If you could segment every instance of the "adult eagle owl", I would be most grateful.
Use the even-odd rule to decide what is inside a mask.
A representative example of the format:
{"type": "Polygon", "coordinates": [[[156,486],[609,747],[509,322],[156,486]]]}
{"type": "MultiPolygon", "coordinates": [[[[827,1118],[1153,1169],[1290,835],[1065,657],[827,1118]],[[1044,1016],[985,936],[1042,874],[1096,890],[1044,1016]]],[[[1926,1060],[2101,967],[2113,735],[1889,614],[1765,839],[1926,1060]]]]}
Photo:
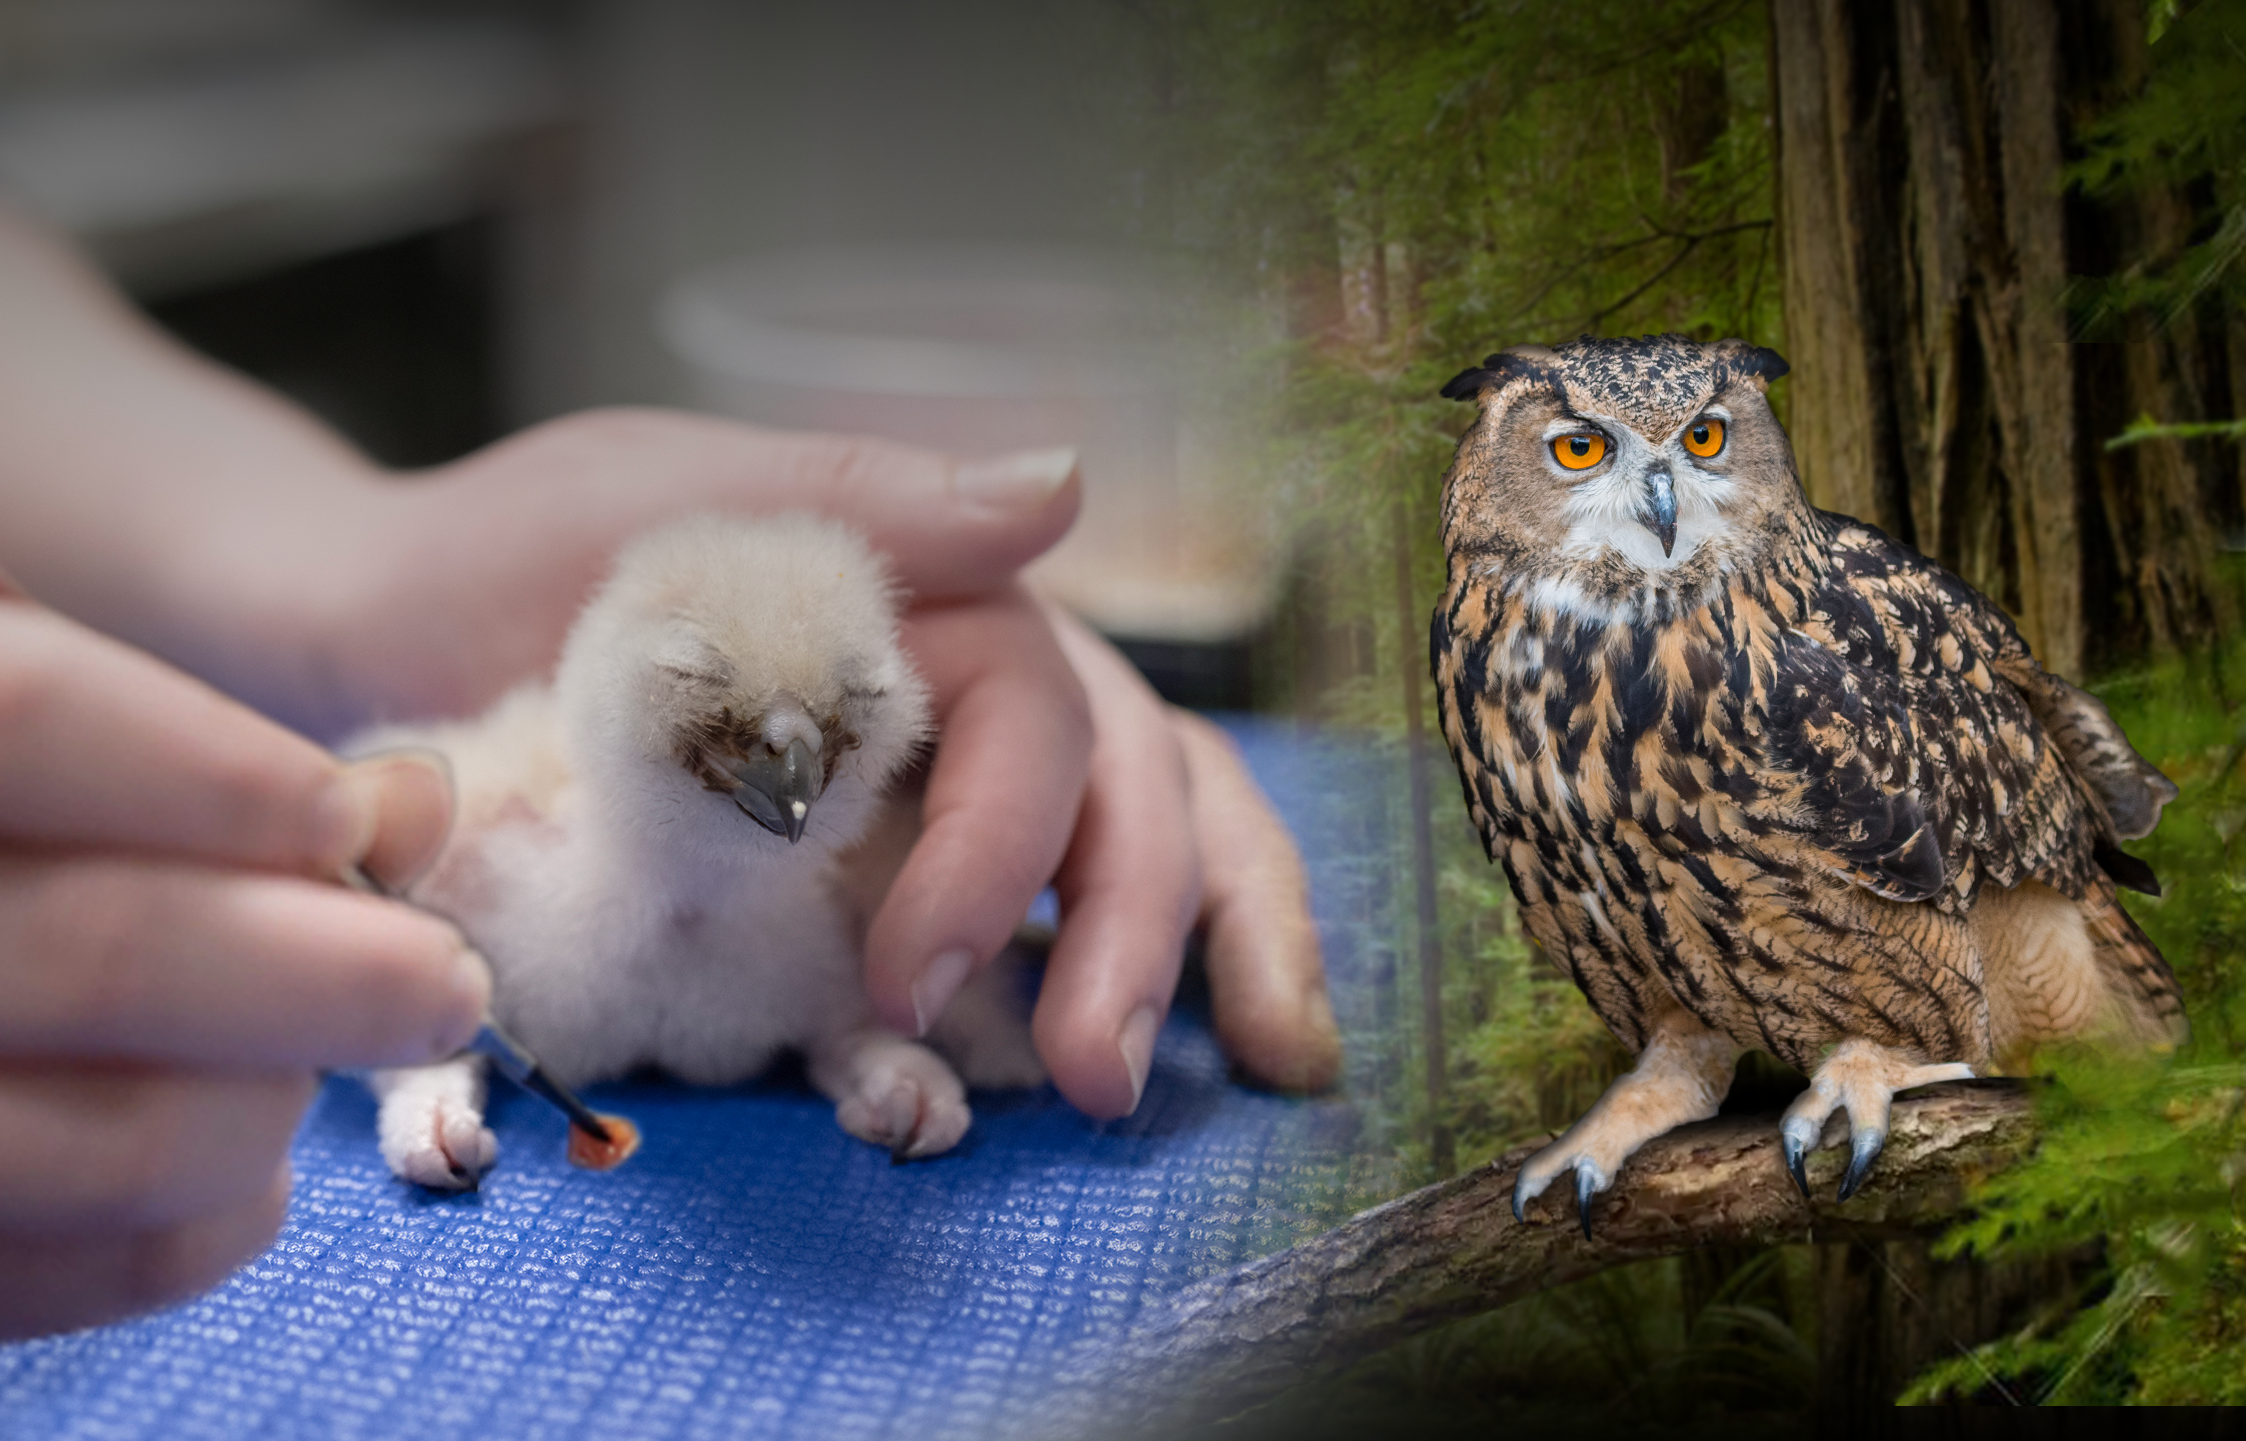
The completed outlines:
{"type": "Polygon", "coordinates": [[[1852,1196],[1880,1150],[1896,1090],[2016,1066],[2040,1043],[2087,1034],[2158,1046],[2181,1041],[2186,1027],[2171,971],[2116,901],[2115,882],[2157,893],[2150,870],[2117,843],[2150,832],[2176,788],[2134,751],[2099,701],[2040,668],[2003,612],[1957,577],[1870,526],[1809,506],[1764,391],[1787,367],[1769,349],[1664,336],[1508,349],[1452,380],[1443,394],[1481,405],[1448,476],[1442,514],[1449,580],[1430,635],[1443,727],[1489,856],[1505,868],[1530,933],[1639,1059],[1582,1118],[1520,1171],[1514,1212],[1572,1168],[1582,1220],[1634,1149],[1675,1126],[1715,1114],[1741,1050],[1762,1047],[1812,1076],[1781,1122],[1785,1159],[1797,1183],[1832,1111],[1846,1108],[1852,1153],[1839,1195],[1852,1196]]]}

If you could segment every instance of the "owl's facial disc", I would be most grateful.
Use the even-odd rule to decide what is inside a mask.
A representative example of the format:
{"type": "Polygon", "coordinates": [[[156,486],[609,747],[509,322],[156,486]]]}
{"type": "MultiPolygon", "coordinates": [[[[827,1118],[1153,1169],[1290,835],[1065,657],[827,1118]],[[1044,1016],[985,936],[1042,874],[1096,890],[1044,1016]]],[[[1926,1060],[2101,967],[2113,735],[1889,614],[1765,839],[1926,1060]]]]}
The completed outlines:
{"type": "Polygon", "coordinates": [[[1651,441],[1620,418],[1579,412],[1555,415],[1543,426],[1540,438],[1546,469],[1565,484],[1563,511],[1567,527],[1563,553],[1590,558],[1611,549],[1646,572],[1666,571],[1691,559],[1703,545],[1727,532],[1730,523],[1725,511],[1737,491],[1719,458],[1727,416],[1712,410],[1694,418],[1660,441],[1651,441]],[[1594,437],[1597,443],[1585,447],[1578,437],[1594,437]]]}

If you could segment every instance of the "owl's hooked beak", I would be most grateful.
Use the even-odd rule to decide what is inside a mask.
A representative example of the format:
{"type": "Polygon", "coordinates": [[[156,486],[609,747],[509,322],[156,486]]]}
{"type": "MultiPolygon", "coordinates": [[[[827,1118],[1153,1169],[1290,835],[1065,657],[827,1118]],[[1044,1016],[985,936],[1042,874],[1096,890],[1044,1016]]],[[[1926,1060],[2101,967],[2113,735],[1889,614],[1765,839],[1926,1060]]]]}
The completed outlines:
{"type": "Polygon", "coordinates": [[[809,809],[823,791],[824,769],[817,753],[801,738],[795,738],[784,751],[770,751],[750,759],[726,758],[719,763],[740,783],[732,797],[737,806],[766,829],[796,844],[804,833],[809,809]]]}
{"type": "Polygon", "coordinates": [[[1677,511],[1672,474],[1664,466],[1653,470],[1646,477],[1648,493],[1647,509],[1641,520],[1660,540],[1665,558],[1672,555],[1675,541],[1677,511]]]}

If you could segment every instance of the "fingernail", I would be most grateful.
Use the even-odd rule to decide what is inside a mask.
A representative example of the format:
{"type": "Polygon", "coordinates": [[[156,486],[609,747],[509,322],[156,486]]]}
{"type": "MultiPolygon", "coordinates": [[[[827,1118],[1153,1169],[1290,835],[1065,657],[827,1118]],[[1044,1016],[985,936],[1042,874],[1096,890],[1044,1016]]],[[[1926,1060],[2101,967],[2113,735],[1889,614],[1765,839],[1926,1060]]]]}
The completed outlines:
{"type": "Polygon", "coordinates": [[[1343,1062],[1343,1048],[1339,1029],[1322,988],[1305,998],[1288,1047],[1269,1075],[1259,1077],[1281,1091],[1315,1094],[1331,1088],[1339,1078],[1343,1062]]]}
{"type": "Polygon", "coordinates": [[[406,890],[426,872],[441,853],[451,825],[454,789],[450,763],[440,752],[424,748],[402,748],[356,759],[343,767],[338,788],[352,797],[355,830],[348,860],[392,893],[406,890]]]}
{"type": "Polygon", "coordinates": [[[974,957],[966,950],[951,950],[939,954],[928,963],[911,987],[918,1036],[925,1036],[965,981],[972,967],[974,957]]]}
{"type": "Polygon", "coordinates": [[[440,1059],[452,1056],[470,1043],[488,1015],[492,995],[493,977],[489,963],[475,950],[463,942],[455,957],[454,981],[462,1002],[459,1012],[460,1022],[436,1038],[435,1055],[440,1059]]]}
{"type": "Polygon", "coordinates": [[[1076,470],[1078,457],[1074,447],[1018,452],[991,459],[961,463],[952,474],[955,494],[975,508],[1012,514],[1031,509],[1052,496],[1076,470]]]}
{"type": "Polygon", "coordinates": [[[332,866],[345,881],[351,882],[380,829],[382,780],[378,774],[348,763],[339,770],[318,803],[313,848],[318,862],[332,866]]]}
{"type": "Polygon", "coordinates": [[[1153,1006],[1142,1006],[1133,1012],[1121,1028],[1118,1039],[1118,1046],[1132,1085],[1131,1111],[1135,1111],[1143,1095],[1162,1018],[1162,1012],[1153,1006]]]}

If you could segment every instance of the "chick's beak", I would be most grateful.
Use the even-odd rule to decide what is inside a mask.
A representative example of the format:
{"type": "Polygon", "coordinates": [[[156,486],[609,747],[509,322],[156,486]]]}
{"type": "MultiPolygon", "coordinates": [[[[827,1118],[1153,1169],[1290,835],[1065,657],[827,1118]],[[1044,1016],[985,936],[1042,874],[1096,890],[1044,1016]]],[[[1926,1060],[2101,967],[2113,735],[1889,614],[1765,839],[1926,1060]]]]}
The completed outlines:
{"type": "Polygon", "coordinates": [[[1663,468],[1654,470],[1647,477],[1648,499],[1644,522],[1661,542],[1665,558],[1673,554],[1676,532],[1676,504],[1673,479],[1669,471],[1663,468]]]}
{"type": "Polygon", "coordinates": [[[796,844],[804,834],[809,810],[823,789],[824,773],[818,754],[801,738],[792,740],[784,752],[768,752],[749,759],[726,759],[724,766],[741,784],[733,794],[734,803],[766,829],[796,844]]]}

